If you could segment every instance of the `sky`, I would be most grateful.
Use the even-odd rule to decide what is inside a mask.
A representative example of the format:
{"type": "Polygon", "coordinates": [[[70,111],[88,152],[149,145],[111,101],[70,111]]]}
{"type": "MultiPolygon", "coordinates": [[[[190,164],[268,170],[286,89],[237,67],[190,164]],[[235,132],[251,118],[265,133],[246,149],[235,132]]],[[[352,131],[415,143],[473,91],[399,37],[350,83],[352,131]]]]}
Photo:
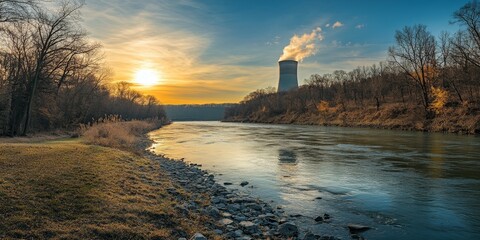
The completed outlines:
{"type": "Polygon", "coordinates": [[[304,1],[262,0],[87,0],[82,13],[85,27],[93,39],[103,45],[106,65],[113,74],[110,81],[127,81],[133,83],[136,89],[146,94],[155,95],[162,103],[170,104],[231,103],[241,101],[245,95],[257,89],[278,86],[278,60],[294,35],[300,37],[315,33],[312,43],[315,49],[299,63],[298,76],[300,85],[312,74],[324,74],[339,70],[349,71],[358,66],[368,66],[387,59],[388,47],[394,45],[394,33],[406,26],[424,24],[431,33],[437,36],[443,31],[454,32],[460,28],[451,22],[453,13],[469,0],[438,0],[434,1],[410,0],[399,1],[381,0],[337,0],[333,1],[321,0],[304,1]],[[153,70],[158,74],[160,81],[154,86],[139,85],[135,81],[136,73],[146,69],[153,70]]]}

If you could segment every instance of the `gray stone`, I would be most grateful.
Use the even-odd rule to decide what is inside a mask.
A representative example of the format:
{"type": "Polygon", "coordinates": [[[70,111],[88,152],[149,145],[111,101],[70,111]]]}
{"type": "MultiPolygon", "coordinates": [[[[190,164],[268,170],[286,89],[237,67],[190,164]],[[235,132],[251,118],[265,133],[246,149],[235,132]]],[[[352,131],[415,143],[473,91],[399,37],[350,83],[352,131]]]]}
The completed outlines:
{"type": "Polygon", "coordinates": [[[195,233],[193,237],[189,239],[192,240],[207,240],[207,238],[203,235],[200,233],[195,233]]]}
{"type": "Polygon", "coordinates": [[[243,235],[243,231],[239,229],[235,231],[234,232],[234,236],[237,237],[241,237],[243,235]]]}
{"type": "Polygon", "coordinates": [[[304,237],[303,240],[315,240],[319,239],[320,236],[316,235],[312,234],[314,233],[308,232],[307,232],[304,237]]]}
{"type": "Polygon", "coordinates": [[[245,216],[239,215],[237,215],[233,217],[235,220],[240,221],[245,221],[247,218],[245,216]]]}
{"type": "Polygon", "coordinates": [[[219,229],[215,229],[214,232],[218,235],[222,235],[223,233],[223,231],[219,229]]]}
{"type": "Polygon", "coordinates": [[[260,211],[262,210],[262,206],[258,205],[260,204],[252,203],[250,203],[246,205],[248,207],[256,211],[260,211]]]}
{"type": "Polygon", "coordinates": [[[259,230],[258,225],[250,221],[243,221],[238,224],[245,230],[245,232],[252,234],[255,233],[259,230]]]}
{"type": "Polygon", "coordinates": [[[227,218],[232,216],[233,215],[227,212],[222,212],[221,214],[222,216],[227,218]]]}
{"type": "Polygon", "coordinates": [[[231,204],[227,206],[228,210],[230,213],[237,212],[239,209],[240,211],[241,206],[238,204],[231,204]]]}
{"type": "Polygon", "coordinates": [[[218,223],[222,226],[224,226],[232,224],[233,222],[231,219],[225,218],[218,221],[218,223]]]}
{"type": "Polygon", "coordinates": [[[249,228],[251,227],[256,225],[252,222],[250,221],[242,221],[238,224],[241,226],[245,228],[249,228]]]}
{"type": "Polygon", "coordinates": [[[352,233],[357,233],[366,231],[372,228],[370,228],[370,227],[362,225],[356,224],[348,224],[348,226],[347,226],[351,234],[352,233]]]}
{"type": "Polygon", "coordinates": [[[207,211],[209,215],[216,218],[216,217],[220,217],[220,211],[216,208],[211,206],[207,208],[207,211]]]}
{"type": "Polygon", "coordinates": [[[294,237],[298,236],[299,230],[298,232],[298,227],[292,222],[287,222],[280,225],[278,230],[279,234],[285,237],[294,237]]]}
{"type": "Polygon", "coordinates": [[[285,218],[281,218],[278,222],[281,224],[286,223],[288,220],[285,218]]]}
{"type": "Polygon", "coordinates": [[[237,240],[252,240],[252,238],[248,236],[243,236],[241,237],[235,239],[237,240]]]}
{"type": "Polygon", "coordinates": [[[245,181],[241,182],[240,186],[244,187],[245,186],[249,184],[249,182],[248,181],[245,181]]]}

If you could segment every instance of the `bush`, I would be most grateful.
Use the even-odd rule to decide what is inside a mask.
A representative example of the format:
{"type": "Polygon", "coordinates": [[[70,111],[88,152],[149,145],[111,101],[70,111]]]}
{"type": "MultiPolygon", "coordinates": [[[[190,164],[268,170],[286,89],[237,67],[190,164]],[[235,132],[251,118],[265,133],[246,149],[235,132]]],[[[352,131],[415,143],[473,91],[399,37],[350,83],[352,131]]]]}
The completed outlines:
{"type": "Polygon", "coordinates": [[[90,126],[84,125],[79,129],[79,133],[87,143],[133,151],[136,151],[138,142],[143,134],[158,128],[164,124],[164,122],[156,119],[152,120],[141,120],[123,121],[117,117],[113,116],[102,119],[90,126]]]}

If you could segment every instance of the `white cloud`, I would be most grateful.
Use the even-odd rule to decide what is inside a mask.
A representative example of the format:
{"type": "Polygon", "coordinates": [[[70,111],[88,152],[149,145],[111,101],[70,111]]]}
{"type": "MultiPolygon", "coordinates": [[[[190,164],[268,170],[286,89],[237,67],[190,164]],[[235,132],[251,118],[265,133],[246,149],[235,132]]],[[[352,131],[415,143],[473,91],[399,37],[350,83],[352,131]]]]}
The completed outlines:
{"type": "Polygon", "coordinates": [[[333,29],[338,28],[344,26],[344,24],[339,21],[336,21],[332,26],[333,29]]]}
{"type": "Polygon", "coordinates": [[[362,29],[366,26],[363,24],[359,24],[354,27],[357,29],[362,29]]]}

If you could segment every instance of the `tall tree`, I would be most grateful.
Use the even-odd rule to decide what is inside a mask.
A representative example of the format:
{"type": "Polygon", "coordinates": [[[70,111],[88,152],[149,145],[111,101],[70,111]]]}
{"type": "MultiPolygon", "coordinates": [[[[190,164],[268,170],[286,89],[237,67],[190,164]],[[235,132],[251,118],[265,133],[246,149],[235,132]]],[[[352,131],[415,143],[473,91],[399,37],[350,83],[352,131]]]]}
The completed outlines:
{"type": "Polygon", "coordinates": [[[421,91],[424,109],[428,112],[430,104],[430,92],[432,85],[435,80],[436,68],[436,42],[434,36],[429,32],[427,30],[425,25],[416,25],[412,27],[407,26],[401,31],[397,31],[395,35],[396,46],[389,48],[389,54],[391,58],[404,72],[411,80],[413,80],[421,91]]]}
{"type": "Polygon", "coordinates": [[[453,43],[459,53],[467,60],[471,63],[480,68],[480,7],[477,1],[471,1],[458,10],[454,12],[453,16],[454,18],[454,22],[458,23],[466,27],[466,31],[461,31],[457,37],[457,41],[454,41],[453,43]]]}
{"type": "Polygon", "coordinates": [[[47,65],[51,63],[57,58],[65,57],[65,51],[68,55],[77,50],[77,44],[82,41],[86,36],[85,32],[78,26],[79,9],[83,6],[83,2],[65,2],[55,14],[50,14],[45,11],[39,11],[33,27],[35,37],[36,53],[35,70],[29,82],[29,90],[27,98],[27,106],[25,112],[25,121],[22,133],[23,135],[27,134],[30,125],[32,108],[41,76],[47,65]]]}
{"type": "Polygon", "coordinates": [[[33,9],[37,8],[37,0],[0,0],[0,23],[10,22],[14,22],[23,20],[29,17],[33,9]]]}

